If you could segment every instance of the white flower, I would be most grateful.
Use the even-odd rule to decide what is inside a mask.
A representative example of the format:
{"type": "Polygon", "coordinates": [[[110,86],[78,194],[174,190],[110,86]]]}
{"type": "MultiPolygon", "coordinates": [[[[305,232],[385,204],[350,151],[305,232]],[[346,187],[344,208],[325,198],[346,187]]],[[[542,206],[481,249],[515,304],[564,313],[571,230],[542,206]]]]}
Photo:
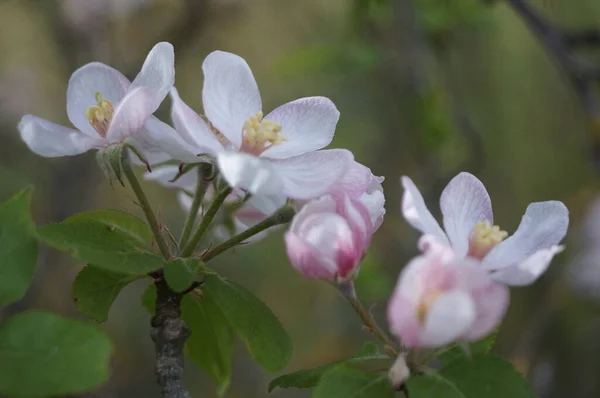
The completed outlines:
{"type": "Polygon", "coordinates": [[[553,256],[562,251],[563,247],[558,245],[566,234],[569,222],[568,210],[562,202],[552,201],[533,203],[529,205],[516,232],[511,236],[494,225],[490,198],[483,184],[473,175],[463,172],[456,176],[447,186],[442,193],[440,203],[443,216],[444,232],[427,208],[419,191],[410,178],[402,177],[404,191],[402,210],[405,218],[413,227],[425,234],[420,243],[422,249],[427,250],[440,244],[451,246],[458,258],[470,257],[480,260],[483,266],[489,271],[494,280],[510,285],[525,285],[533,283],[548,267],[553,256]]]}
{"type": "Polygon", "coordinates": [[[73,73],[69,81],[67,92],[67,114],[75,129],[56,124],[32,115],[24,115],[18,126],[23,140],[33,152],[46,157],[52,157],[76,155],[95,148],[103,148],[131,137],[140,148],[156,155],[159,149],[148,143],[144,130],[154,130],[154,135],[165,134],[164,124],[152,116],[174,84],[174,56],[172,44],[163,42],[158,44],[151,50],[135,80],[131,82],[118,71],[102,63],[94,62],[85,65],[73,73]]]}
{"type": "Polygon", "coordinates": [[[204,109],[211,126],[181,100],[176,90],[172,91],[173,107],[172,114],[175,127],[179,135],[178,139],[156,137],[155,142],[160,143],[165,151],[175,158],[185,162],[195,162],[198,154],[208,154],[215,158],[222,175],[232,187],[246,190],[254,194],[267,195],[283,195],[290,198],[306,200],[321,196],[347,171],[353,158],[349,151],[339,149],[318,151],[331,142],[340,113],[329,99],[322,97],[302,98],[283,105],[263,117],[261,98],[256,81],[247,63],[240,56],[216,50],[207,56],[203,65],[204,76],[203,99],[204,109]]]}

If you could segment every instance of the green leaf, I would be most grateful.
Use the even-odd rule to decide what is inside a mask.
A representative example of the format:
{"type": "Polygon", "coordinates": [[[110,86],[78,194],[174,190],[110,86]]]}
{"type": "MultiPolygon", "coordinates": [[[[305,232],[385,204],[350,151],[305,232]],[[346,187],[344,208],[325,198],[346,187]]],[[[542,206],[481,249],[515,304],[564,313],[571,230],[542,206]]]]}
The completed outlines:
{"type": "Polygon", "coordinates": [[[272,380],[269,384],[268,392],[270,392],[276,388],[311,388],[317,385],[323,373],[342,363],[353,363],[371,360],[389,359],[388,355],[380,355],[378,345],[372,342],[368,342],[363,345],[360,351],[351,358],[345,361],[339,361],[313,368],[298,371],[280,376],[272,380]]]}
{"type": "Polygon", "coordinates": [[[105,382],[109,377],[109,360],[112,349],[111,343],[105,332],[95,326],[76,320],[61,317],[50,313],[32,311],[15,315],[0,327],[0,393],[13,396],[47,396],[62,395],[81,392],[91,389],[105,382]]]}
{"type": "Polygon", "coordinates": [[[411,377],[406,384],[411,398],[506,398],[535,398],[534,394],[522,375],[515,370],[512,364],[497,356],[480,354],[474,356],[471,360],[464,358],[453,361],[447,366],[438,372],[423,376],[411,377]]]}
{"type": "Polygon", "coordinates": [[[454,344],[437,351],[433,356],[440,360],[447,366],[451,361],[465,357],[469,358],[474,355],[483,354],[488,354],[491,350],[498,334],[499,329],[496,329],[489,335],[482,339],[464,346],[459,344],[454,344]]]}
{"type": "Polygon", "coordinates": [[[201,260],[194,258],[179,258],[168,262],[164,266],[164,272],[166,281],[171,289],[177,292],[182,292],[186,290],[196,278],[199,274],[199,270],[203,267],[203,263],[201,260]]]}
{"type": "Polygon", "coordinates": [[[111,271],[92,265],[86,265],[79,273],[75,279],[72,289],[72,294],[78,311],[87,316],[99,322],[103,322],[107,320],[109,311],[112,304],[122,289],[130,283],[145,276],[146,275],[133,275],[111,271]]]}
{"type": "Polygon", "coordinates": [[[312,395],[313,398],[393,398],[395,393],[386,375],[377,374],[364,372],[345,365],[338,365],[324,374],[312,395]]]}
{"type": "Polygon", "coordinates": [[[232,328],[211,295],[206,295],[203,299],[196,294],[190,293],[183,297],[181,305],[183,319],[190,328],[192,333],[186,342],[185,351],[192,362],[205,371],[217,383],[219,396],[224,394],[230,384],[232,372],[232,364],[235,341],[235,332],[232,328]]]}
{"type": "Polygon", "coordinates": [[[0,205],[0,306],[21,299],[26,292],[33,278],[37,261],[38,245],[35,233],[35,227],[29,212],[32,189],[26,189],[0,205]]]}
{"type": "Polygon", "coordinates": [[[71,217],[60,223],[46,224],[38,229],[38,235],[41,240],[54,247],[63,250],[73,250],[75,258],[87,263],[91,263],[99,267],[118,272],[130,274],[144,274],[155,270],[161,267],[164,261],[161,257],[146,250],[148,241],[147,226],[137,218],[121,211],[105,210],[82,213],[71,217]]]}
{"type": "MultiPolygon", "coordinates": [[[[231,380],[233,354],[235,339],[235,332],[212,296],[208,295],[201,297],[194,293],[189,293],[184,296],[181,303],[182,318],[191,330],[191,336],[186,340],[185,353],[197,366],[205,371],[217,383],[219,395],[225,394],[231,380]]],[[[156,291],[155,284],[150,284],[142,296],[142,304],[150,313],[155,314],[156,291]]]]}
{"type": "Polygon", "coordinates": [[[290,360],[293,349],[291,339],[277,318],[267,306],[242,286],[219,276],[210,274],[205,276],[205,281],[202,287],[205,295],[212,297],[232,326],[237,332],[245,343],[250,353],[255,360],[266,369],[270,371],[275,371],[285,366],[290,360]]]}

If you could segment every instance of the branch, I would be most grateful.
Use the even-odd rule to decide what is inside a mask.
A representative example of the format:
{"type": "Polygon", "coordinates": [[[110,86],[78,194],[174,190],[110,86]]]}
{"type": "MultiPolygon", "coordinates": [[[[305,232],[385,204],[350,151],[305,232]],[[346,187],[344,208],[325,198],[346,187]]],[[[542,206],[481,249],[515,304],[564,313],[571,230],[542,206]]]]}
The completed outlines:
{"type": "Polygon", "coordinates": [[[170,289],[164,279],[160,279],[155,282],[157,292],[156,305],[156,314],[151,321],[151,337],[155,344],[156,358],[156,373],[158,381],[162,388],[162,396],[166,398],[189,398],[182,381],[184,366],[184,344],[190,334],[190,330],[180,316],[180,304],[182,295],[174,292],[170,289]]]}

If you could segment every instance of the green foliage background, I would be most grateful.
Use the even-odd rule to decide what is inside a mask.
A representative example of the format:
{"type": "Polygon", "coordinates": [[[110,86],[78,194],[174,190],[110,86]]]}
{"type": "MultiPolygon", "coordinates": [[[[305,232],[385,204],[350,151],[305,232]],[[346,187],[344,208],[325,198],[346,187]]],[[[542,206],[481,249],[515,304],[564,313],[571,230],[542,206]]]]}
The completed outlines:
{"type": "MultiPolygon", "coordinates": [[[[589,204],[598,195],[597,174],[591,154],[587,119],[568,83],[519,19],[501,0],[488,7],[475,0],[226,0],[212,1],[156,0],[126,12],[113,1],[102,2],[102,13],[80,25],[68,12],[68,0],[13,0],[0,3],[0,201],[30,184],[37,186],[32,202],[37,223],[58,222],[75,213],[99,207],[127,210],[139,215],[131,192],[116,185],[114,192],[96,165],[93,153],[70,159],[42,159],[29,152],[18,136],[16,123],[27,112],[66,124],[65,91],[71,71],[91,60],[106,62],[133,78],[150,47],[160,40],[170,40],[176,48],[176,84],[184,101],[201,110],[202,60],[214,48],[234,52],[247,59],[260,85],[265,110],[303,96],[324,95],[333,99],[342,115],[332,147],[349,147],[359,160],[386,177],[387,215],[363,267],[358,290],[367,301],[379,304],[373,309],[384,324],[386,300],[404,263],[416,252],[416,235],[401,218],[399,176],[408,174],[416,180],[434,210],[443,185],[459,170],[472,171],[485,182],[494,203],[496,223],[513,232],[528,202],[561,199],[571,211],[572,220],[566,253],[557,258],[547,275],[530,289],[513,290],[511,310],[501,329],[494,351],[509,358],[529,378],[540,397],[589,397],[600,396],[600,330],[599,303],[585,302],[567,283],[565,274],[577,259],[579,227],[589,204]]],[[[295,348],[287,372],[353,356],[366,338],[351,310],[329,286],[302,279],[289,267],[279,232],[259,243],[241,248],[210,263],[230,279],[241,283],[268,304],[290,333],[295,348]]],[[[149,316],[138,301],[146,283],[136,282],[122,290],[104,325],[115,345],[110,381],[97,392],[105,397],[159,396],[153,373],[154,352],[148,332],[149,316]]],[[[73,263],[66,254],[43,248],[33,285],[24,300],[3,310],[2,318],[25,308],[42,309],[77,317],[70,286],[83,264],[73,263]]],[[[569,28],[600,25],[600,3],[595,0],[531,1],[551,19],[569,28]]],[[[270,376],[254,364],[241,342],[235,353],[233,380],[227,397],[265,397],[270,376]]],[[[145,184],[165,223],[177,231],[184,220],[173,193],[151,184],[145,184]]],[[[187,365],[186,382],[193,396],[214,397],[216,392],[210,377],[187,365]]],[[[309,397],[309,391],[275,389],[272,397],[309,397]]],[[[158,115],[168,120],[167,102],[158,115]]]]}

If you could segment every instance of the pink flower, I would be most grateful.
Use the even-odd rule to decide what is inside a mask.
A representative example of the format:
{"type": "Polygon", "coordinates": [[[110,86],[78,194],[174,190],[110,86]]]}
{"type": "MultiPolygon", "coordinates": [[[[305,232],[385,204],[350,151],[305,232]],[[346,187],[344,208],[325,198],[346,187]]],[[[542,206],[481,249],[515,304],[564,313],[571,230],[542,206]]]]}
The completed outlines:
{"type": "Polygon", "coordinates": [[[172,44],[163,42],[158,44],[151,50],[135,80],[131,82],[118,71],[102,63],[94,62],[85,65],[73,73],[69,81],[67,92],[67,112],[69,119],[76,129],[59,125],[32,115],[24,115],[18,126],[23,140],[31,150],[41,156],[50,157],[77,155],[94,148],[103,148],[131,137],[140,148],[152,152],[159,152],[157,148],[148,143],[145,130],[153,130],[157,136],[165,133],[164,124],[152,116],[173,85],[174,81],[174,56],[172,44]]]}
{"type": "Polygon", "coordinates": [[[173,106],[172,113],[173,121],[179,137],[175,139],[155,138],[172,157],[185,162],[195,162],[198,154],[206,154],[214,158],[224,179],[234,188],[240,188],[259,195],[282,195],[289,198],[307,200],[321,196],[337,181],[343,176],[353,159],[352,153],[342,149],[320,150],[331,142],[340,113],[329,99],[322,97],[302,98],[280,106],[263,117],[261,96],[252,72],[244,59],[231,53],[216,51],[207,56],[203,64],[204,79],[203,96],[204,111],[210,123],[208,123],[181,100],[176,90],[172,90],[173,106]]]}
{"type": "MultiPolygon", "coordinates": [[[[240,233],[260,222],[272,214],[286,203],[286,198],[277,196],[261,197],[253,196],[233,212],[230,207],[243,199],[246,193],[236,188],[227,198],[220,214],[215,221],[215,234],[219,239],[224,240],[240,233]],[[232,225],[226,227],[226,217],[231,217],[232,225]]],[[[196,172],[192,171],[184,174],[174,181],[179,172],[179,167],[174,165],[165,165],[154,168],[152,172],[147,173],[143,176],[147,180],[155,181],[166,187],[179,189],[178,200],[184,210],[189,213],[191,209],[194,194],[196,190],[197,182],[196,172]]],[[[264,237],[277,228],[273,227],[258,234],[247,240],[247,242],[254,242],[264,237]]],[[[203,199],[209,204],[215,194],[214,188],[210,184],[203,199]]]]}
{"type": "Polygon", "coordinates": [[[444,232],[427,208],[421,194],[410,178],[402,177],[404,191],[402,210],[405,218],[414,227],[427,236],[421,241],[421,248],[426,249],[434,242],[451,247],[458,258],[468,257],[479,260],[494,280],[510,285],[525,285],[533,283],[548,267],[553,256],[562,251],[563,247],[558,245],[566,234],[569,222],[568,211],[564,204],[558,201],[537,202],[529,205],[516,232],[511,236],[494,225],[490,198],[483,184],[473,175],[463,172],[456,176],[446,187],[442,193],[440,202],[443,218],[444,232]]]}
{"type": "Polygon", "coordinates": [[[360,201],[345,196],[337,200],[330,196],[326,196],[319,199],[311,201],[300,210],[293,219],[289,231],[284,235],[289,259],[296,270],[308,278],[329,280],[337,283],[341,283],[351,280],[357,275],[360,262],[364,256],[369,245],[373,232],[373,226],[366,208],[360,201]]]}
{"type": "Polygon", "coordinates": [[[506,312],[509,299],[508,287],[491,280],[487,272],[479,266],[478,261],[468,258],[460,259],[447,247],[442,250],[433,250],[412,260],[402,271],[388,307],[388,318],[391,331],[408,347],[440,347],[459,340],[466,341],[475,341],[489,334],[498,324],[506,312]]]}

